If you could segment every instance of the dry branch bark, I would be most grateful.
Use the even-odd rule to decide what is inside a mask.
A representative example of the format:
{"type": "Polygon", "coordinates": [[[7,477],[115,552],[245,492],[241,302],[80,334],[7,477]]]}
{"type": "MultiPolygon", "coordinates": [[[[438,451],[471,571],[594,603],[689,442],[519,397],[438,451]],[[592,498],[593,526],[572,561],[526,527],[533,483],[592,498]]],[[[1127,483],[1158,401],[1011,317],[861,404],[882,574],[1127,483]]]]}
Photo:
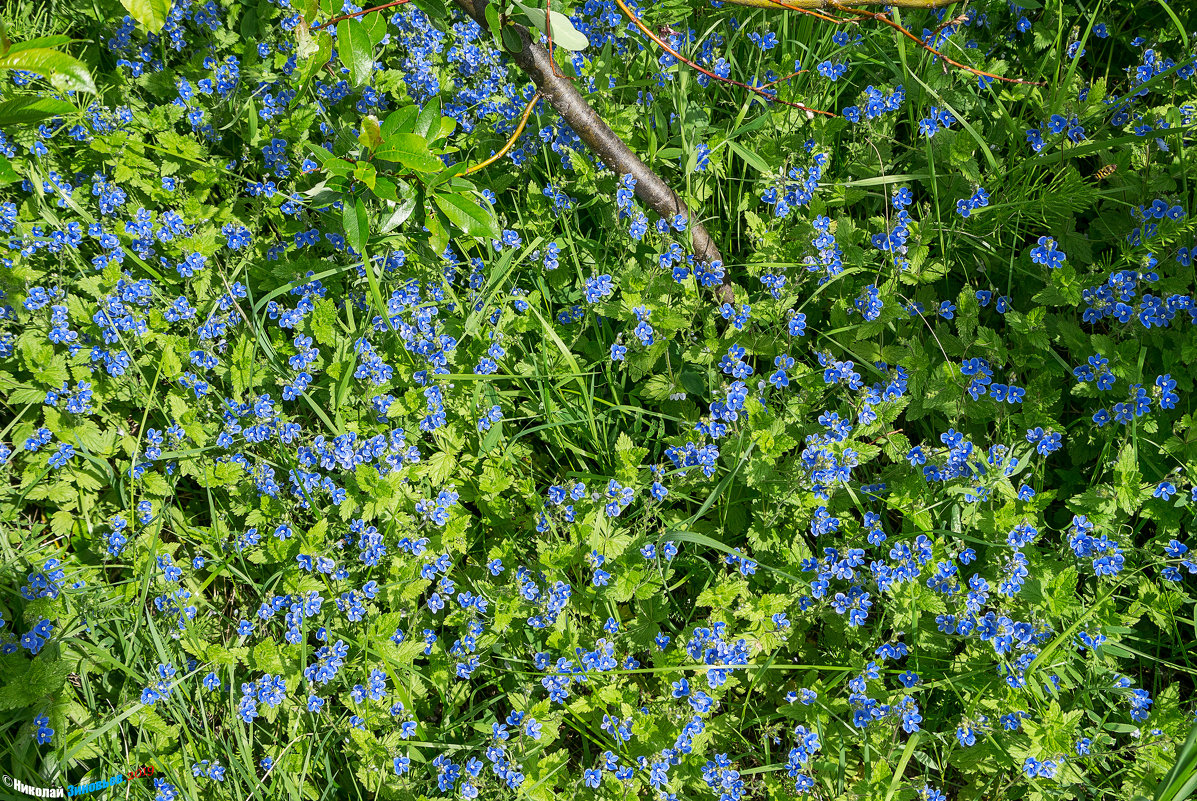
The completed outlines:
{"type": "MultiPolygon", "coordinates": [[[[580,138],[599,158],[605,166],[619,175],[630,174],[636,179],[635,196],[667,220],[680,213],[686,217],[696,258],[707,263],[723,260],[720,250],[705,227],[669,185],[634,153],[594,110],[571,81],[556,74],[549,52],[523,26],[513,25],[522,42],[522,50],[507,53],[529,77],[546,100],[565,120],[580,138]]],[[[455,4],[471,17],[485,30],[489,29],[485,14],[488,0],[454,0],[455,4]]],[[[734,289],[729,281],[715,290],[720,303],[734,300],[734,289]]]]}

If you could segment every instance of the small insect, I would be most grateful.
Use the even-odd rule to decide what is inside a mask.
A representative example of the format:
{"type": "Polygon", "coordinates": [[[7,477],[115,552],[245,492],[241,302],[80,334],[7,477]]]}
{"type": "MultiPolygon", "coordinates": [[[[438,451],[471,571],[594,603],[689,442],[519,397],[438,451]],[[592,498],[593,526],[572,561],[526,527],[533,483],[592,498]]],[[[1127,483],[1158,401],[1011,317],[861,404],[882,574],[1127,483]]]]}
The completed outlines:
{"type": "Polygon", "coordinates": [[[1107,178],[1115,172],[1117,168],[1117,164],[1109,164],[1100,168],[1094,175],[1094,179],[1099,181],[1107,178]]]}
{"type": "Polygon", "coordinates": [[[679,36],[683,33],[668,24],[662,24],[657,27],[657,33],[663,37],[670,37],[679,36]]]}

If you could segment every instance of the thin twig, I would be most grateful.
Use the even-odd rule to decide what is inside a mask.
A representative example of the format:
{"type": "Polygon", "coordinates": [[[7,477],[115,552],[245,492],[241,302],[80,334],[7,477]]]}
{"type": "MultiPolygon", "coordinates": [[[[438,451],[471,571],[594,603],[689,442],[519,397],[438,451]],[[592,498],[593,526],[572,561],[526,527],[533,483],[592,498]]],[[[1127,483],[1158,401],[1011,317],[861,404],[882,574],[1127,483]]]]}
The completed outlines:
{"type": "Polygon", "coordinates": [[[950,26],[962,23],[968,20],[970,12],[966,11],[953,18],[951,18],[943,22],[934,29],[933,33],[937,35],[944,29],[950,26]]]}
{"type": "Polygon", "coordinates": [[[798,70],[790,74],[769,82],[762,84],[762,88],[766,88],[789,80],[801,74],[803,74],[810,71],[805,69],[803,70],[798,70]]]}
{"type": "MultiPolygon", "coordinates": [[[[839,4],[853,6],[867,5],[890,6],[915,9],[934,9],[950,5],[959,0],[848,0],[839,4]]],[[[838,4],[834,0],[789,0],[785,6],[791,10],[828,9],[838,4]]],[[[778,3],[774,0],[723,0],[726,4],[762,8],[778,8],[778,3]]]]}
{"type": "Polygon", "coordinates": [[[555,48],[552,35],[551,0],[545,0],[545,31],[547,38],[547,51],[549,55],[554,76],[568,80],[575,80],[565,75],[558,70],[555,58],[555,48]]]}
{"type": "Polygon", "coordinates": [[[831,0],[832,7],[851,14],[881,22],[887,25],[913,41],[923,49],[937,56],[947,63],[957,68],[976,75],[1009,83],[1038,86],[1045,86],[1043,82],[1036,82],[1023,79],[1006,77],[983,71],[953,60],[925,42],[903,26],[883,14],[862,9],[850,8],[836,0],[831,0]]]}
{"type": "Polygon", "coordinates": [[[846,21],[819,13],[813,10],[799,6],[793,4],[784,0],[769,0],[770,3],[784,9],[791,10],[818,18],[818,19],[836,24],[840,24],[846,21]]]}
{"type": "Polygon", "coordinates": [[[385,4],[364,9],[360,11],[345,15],[336,17],[325,22],[312,25],[312,30],[328,26],[346,20],[362,16],[366,14],[405,4],[412,0],[396,0],[385,4]]]}
{"type": "Polygon", "coordinates": [[[492,156],[486,160],[467,169],[461,175],[469,175],[486,167],[503,157],[514,145],[523,132],[528,119],[533,109],[542,96],[538,90],[533,96],[525,108],[514,132],[502,148],[492,156]]]}
{"type": "Polygon", "coordinates": [[[681,55],[645,25],[631,10],[623,0],[614,0],[627,17],[650,39],[680,62],[710,78],[746,89],[767,100],[805,111],[812,114],[819,114],[831,117],[837,117],[836,113],[811,108],[802,104],[781,100],[766,90],[732,79],[723,77],[702,67],[681,55]]]}

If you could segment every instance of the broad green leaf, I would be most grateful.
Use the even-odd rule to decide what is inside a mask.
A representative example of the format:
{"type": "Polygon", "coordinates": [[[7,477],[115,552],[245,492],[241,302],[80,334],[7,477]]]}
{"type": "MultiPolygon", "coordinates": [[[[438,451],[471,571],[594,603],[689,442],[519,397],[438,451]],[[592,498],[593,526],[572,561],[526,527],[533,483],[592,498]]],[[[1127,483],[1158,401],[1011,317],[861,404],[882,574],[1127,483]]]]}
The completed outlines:
{"type": "Polygon", "coordinates": [[[346,202],[343,211],[343,221],[346,240],[350,246],[360,253],[364,251],[364,244],[369,235],[369,225],[367,212],[363,200],[359,197],[352,203],[346,202]]]}
{"type": "Polygon", "coordinates": [[[413,131],[419,110],[415,105],[408,105],[394,111],[383,121],[381,128],[382,135],[384,140],[388,139],[393,135],[399,133],[409,133],[413,131]]]}
{"type": "Polygon", "coordinates": [[[390,204],[391,211],[380,228],[380,233],[387,233],[397,228],[409,219],[416,208],[416,193],[412,190],[410,185],[402,183],[396,187],[396,202],[390,204]]]}
{"type": "Polygon", "coordinates": [[[368,115],[362,118],[361,129],[359,135],[359,142],[365,147],[370,150],[374,150],[382,143],[383,137],[378,119],[373,115],[368,115]]]}
{"type": "Polygon", "coordinates": [[[438,211],[436,214],[426,216],[425,224],[429,232],[429,242],[434,252],[442,252],[448,243],[449,236],[448,229],[448,219],[443,213],[438,211]]]}
{"type": "Polygon", "coordinates": [[[523,43],[520,36],[513,27],[505,26],[500,29],[503,46],[509,51],[513,53],[518,53],[522,51],[523,47],[523,43]]]}
{"type": "Polygon", "coordinates": [[[74,112],[75,108],[71,103],[51,98],[17,97],[0,102],[0,127],[11,125],[34,123],[49,117],[58,116],[74,112]]]}
{"type": "MultiPolygon", "coordinates": [[[[549,11],[549,18],[551,25],[551,36],[555,45],[571,51],[583,51],[590,45],[586,36],[577,30],[566,16],[554,11],[549,11]]],[[[517,6],[529,17],[537,28],[548,34],[549,30],[546,26],[544,9],[516,2],[517,6]]]]}
{"type": "MultiPolygon", "coordinates": [[[[307,145],[320,162],[322,167],[326,170],[334,174],[341,175],[347,175],[351,172],[353,168],[351,163],[337,156],[320,146],[308,141],[307,145]]],[[[313,190],[308,190],[309,194],[313,190]]]]}
{"type": "Polygon", "coordinates": [[[499,12],[496,6],[488,3],[485,10],[485,14],[489,30],[496,44],[500,43],[500,31],[501,21],[499,12]]]}
{"type": "Polygon", "coordinates": [[[377,175],[376,168],[368,162],[360,161],[356,163],[353,175],[354,179],[363,183],[373,191],[376,184],[377,175]]]}
{"type": "Polygon", "coordinates": [[[413,133],[399,133],[388,137],[379,148],[376,153],[377,158],[398,163],[417,172],[437,172],[444,169],[444,164],[430,152],[427,141],[422,137],[413,133]]]}
{"type": "Polygon", "coordinates": [[[8,158],[4,156],[0,156],[0,184],[7,184],[14,183],[21,180],[21,176],[13,169],[11,163],[8,158]]]}
{"type": "Polygon", "coordinates": [[[589,48],[589,42],[586,36],[575,28],[569,18],[557,11],[550,11],[549,14],[551,22],[554,44],[571,51],[578,52],[589,48]]]}
{"type": "Polygon", "coordinates": [[[450,221],[455,226],[472,236],[497,238],[502,234],[493,215],[465,196],[457,194],[439,194],[434,196],[434,202],[450,221]]]}
{"type": "Polygon", "coordinates": [[[376,14],[367,14],[359,17],[363,25],[369,36],[372,47],[378,47],[386,36],[388,25],[388,15],[378,13],[376,14]]]}
{"type": "Polygon", "coordinates": [[[436,20],[443,20],[448,18],[449,12],[444,0],[415,0],[414,4],[429,17],[436,20]]]}
{"type": "Polygon", "coordinates": [[[398,201],[398,190],[396,184],[388,178],[375,175],[372,190],[376,196],[385,200],[398,201]]]}
{"type": "Polygon", "coordinates": [[[337,47],[342,62],[349,70],[350,82],[354,85],[360,85],[368,81],[373,70],[374,62],[373,48],[367,31],[358,19],[342,20],[337,26],[337,47]]]}
{"type": "Polygon", "coordinates": [[[87,68],[83,63],[71,56],[52,49],[44,48],[31,48],[22,50],[10,50],[8,54],[0,57],[0,69],[22,70],[39,74],[51,81],[51,84],[61,91],[83,91],[95,93],[96,87],[87,68]]]}
{"type": "Polygon", "coordinates": [[[143,25],[151,32],[156,34],[160,33],[164,26],[170,11],[171,4],[170,0],[121,0],[122,4],[132,18],[143,25]]]}
{"type": "Polygon", "coordinates": [[[439,131],[440,127],[441,107],[439,97],[433,97],[420,112],[415,124],[413,132],[431,142],[431,136],[439,131]]]}
{"type": "Polygon", "coordinates": [[[331,58],[333,48],[332,37],[323,31],[319,31],[305,41],[300,37],[299,54],[303,61],[298,72],[297,80],[302,83],[311,79],[328,63],[331,58]]]}
{"type": "Polygon", "coordinates": [[[24,50],[42,48],[57,48],[72,41],[71,37],[63,35],[56,35],[54,36],[40,37],[33,39],[11,44],[6,53],[12,53],[19,52],[24,50]]]}

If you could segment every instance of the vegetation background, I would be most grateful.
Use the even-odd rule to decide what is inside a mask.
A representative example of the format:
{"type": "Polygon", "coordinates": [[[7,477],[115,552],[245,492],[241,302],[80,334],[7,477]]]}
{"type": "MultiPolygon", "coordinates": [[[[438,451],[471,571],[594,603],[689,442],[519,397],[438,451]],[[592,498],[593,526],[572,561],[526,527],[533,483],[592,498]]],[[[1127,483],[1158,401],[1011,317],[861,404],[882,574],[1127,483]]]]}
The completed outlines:
{"type": "Polygon", "coordinates": [[[0,525],[0,773],[39,787],[89,783],[151,763],[156,775],[110,791],[157,799],[494,797],[928,799],[1188,798],[1197,784],[1192,530],[1197,497],[1193,248],[1194,7],[1182,2],[960,2],[936,9],[822,6],[813,14],[775,4],[590,1],[545,15],[540,5],[394,3],[380,9],[298,0],[11,0],[0,12],[0,525]],[[604,121],[571,128],[559,113],[569,104],[604,121]]]}

